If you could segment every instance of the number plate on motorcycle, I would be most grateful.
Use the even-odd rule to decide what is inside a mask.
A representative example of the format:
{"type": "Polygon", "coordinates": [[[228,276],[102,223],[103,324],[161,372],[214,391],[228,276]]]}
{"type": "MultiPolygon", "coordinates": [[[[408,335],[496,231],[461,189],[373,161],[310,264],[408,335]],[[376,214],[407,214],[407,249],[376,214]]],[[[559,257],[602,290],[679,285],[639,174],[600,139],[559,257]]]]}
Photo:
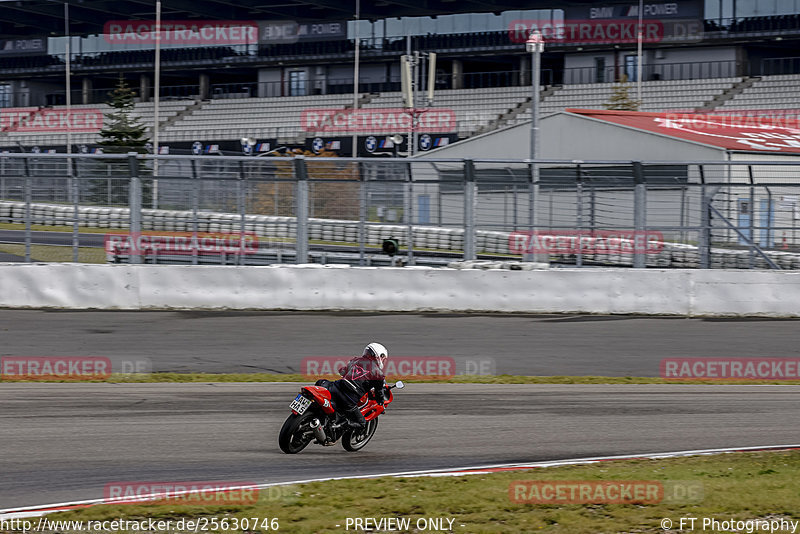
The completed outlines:
{"type": "Polygon", "coordinates": [[[296,398],[289,405],[290,409],[298,413],[299,414],[303,414],[308,408],[311,405],[312,401],[301,394],[298,394],[296,398]]]}

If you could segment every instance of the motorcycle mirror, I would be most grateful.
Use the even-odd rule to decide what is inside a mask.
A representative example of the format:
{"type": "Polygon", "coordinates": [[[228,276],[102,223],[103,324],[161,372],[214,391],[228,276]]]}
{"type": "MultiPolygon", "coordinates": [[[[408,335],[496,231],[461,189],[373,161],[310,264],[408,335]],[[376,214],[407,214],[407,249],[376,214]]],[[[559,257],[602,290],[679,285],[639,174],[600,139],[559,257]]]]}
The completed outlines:
{"type": "Polygon", "coordinates": [[[405,385],[404,385],[403,381],[397,381],[395,385],[396,388],[399,389],[403,389],[405,385]]]}

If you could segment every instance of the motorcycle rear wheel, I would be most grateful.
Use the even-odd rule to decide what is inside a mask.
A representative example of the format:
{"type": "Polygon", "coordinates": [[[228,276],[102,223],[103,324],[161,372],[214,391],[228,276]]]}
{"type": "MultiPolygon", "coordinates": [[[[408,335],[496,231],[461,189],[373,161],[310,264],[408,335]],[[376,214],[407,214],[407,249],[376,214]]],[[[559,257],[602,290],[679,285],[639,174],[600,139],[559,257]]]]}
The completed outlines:
{"type": "Polygon", "coordinates": [[[310,422],[316,416],[311,412],[307,412],[302,415],[292,414],[287,418],[282,427],[279,436],[278,442],[282,451],[288,454],[295,454],[301,451],[308,446],[314,438],[313,432],[310,427],[310,422]]]}
{"type": "Polygon", "coordinates": [[[371,440],[374,435],[378,425],[378,419],[377,417],[367,422],[366,428],[360,434],[354,435],[354,430],[349,430],[342,436],[342,445],[345,450],[352,452],[362,449],[371,440]]]}

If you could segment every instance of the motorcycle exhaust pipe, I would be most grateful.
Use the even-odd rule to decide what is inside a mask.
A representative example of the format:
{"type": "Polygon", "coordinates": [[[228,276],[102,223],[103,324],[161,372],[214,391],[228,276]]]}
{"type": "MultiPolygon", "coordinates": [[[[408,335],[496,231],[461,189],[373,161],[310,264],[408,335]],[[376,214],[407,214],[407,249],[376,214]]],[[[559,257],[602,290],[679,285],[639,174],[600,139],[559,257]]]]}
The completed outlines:
{"type": "Polygon", "coordinates": [[[316,439],[321,443],[325,443],[327,441],[327,437],[323,429],[319,420],[315,418],[310,423],[310,427],[312,430],[316,439]]]}

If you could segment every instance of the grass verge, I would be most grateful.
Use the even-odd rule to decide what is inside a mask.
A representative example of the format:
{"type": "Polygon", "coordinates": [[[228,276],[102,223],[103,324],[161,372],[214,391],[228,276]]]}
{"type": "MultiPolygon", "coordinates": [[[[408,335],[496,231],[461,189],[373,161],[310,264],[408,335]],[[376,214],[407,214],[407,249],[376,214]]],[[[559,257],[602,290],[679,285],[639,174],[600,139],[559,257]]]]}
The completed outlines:
{"type": "MultiPolygon", "coordinates": [[[[409,376],[388,377],[389,382],[400,379],[410,382],[431,383],[472,384],[665,384],[764,385],[777,384],[800,385],[800,380],[676,380],[653,377],[560,376],[487,375],[458,375],[453,377],[409,376]]],[[[337,379],[341,377],[332,375],[323,375],[311,377],[300,374],[239,373],[185,373],[157,372],[148,374],[112,374],[109,378],[95,379],[65,379],[50,377],[15,378],[3,377],[0,382],[79,382],[141,383],[189,383],[232,382],[312,382],[320,378],[337,379]]]]}
{"type": "MultiPolygon", "coordinates": [[[[177,498],[167,504],[106,505],[47,516],[52,520],[98,520],[122,518],[134,520],[153,518],[176,521],[188,518],[277,518],[281,532],[302,533],[345,532],[347,518],[408,518],[413,527],[401,532],[420,532],[413,528],[418,518],[446,518],[454,520],[451,532],[477,533],[524,532],[591,534],[602,532],[633,532],[637,533],[678,532],[679,518],[700,517],[694,531],[700,531],[702,517],[720,520],[799,520],[800,516],[800,451],[739,453],[668,459],[616,461],[597,464],[453,477],[389,478],[329,481],[261,490],[255,499],[237,505],[227,496],[206,496],[206,505],[184,504],[177,498]],[[569,504],[534,504],[512,500],[520,481],[644,481],[660,484],[663,490],[656,502],[569,504]],[[673,530],[662,529],[663,519],[672,520],[673,530]]],[[[349,532],[375,531],[351,526],[349,532]]],[[[263,528],[249,528],[248,532],[268,532],[263,528]]]]}
{"type": "MultiPolygon", "coordinates": [[[[73,254],[72,247],[68,246],[46,245],[31,245],[31,259],[35,262],[73,262],[73,254]]],[[[78,262],[83,263],[106,263],[106,254],[104,248],[79,247],[78,252],[78,262]]],[[[25,244],[0,244],[0,252],[8,253],[25,258],[25,244]]]]}

